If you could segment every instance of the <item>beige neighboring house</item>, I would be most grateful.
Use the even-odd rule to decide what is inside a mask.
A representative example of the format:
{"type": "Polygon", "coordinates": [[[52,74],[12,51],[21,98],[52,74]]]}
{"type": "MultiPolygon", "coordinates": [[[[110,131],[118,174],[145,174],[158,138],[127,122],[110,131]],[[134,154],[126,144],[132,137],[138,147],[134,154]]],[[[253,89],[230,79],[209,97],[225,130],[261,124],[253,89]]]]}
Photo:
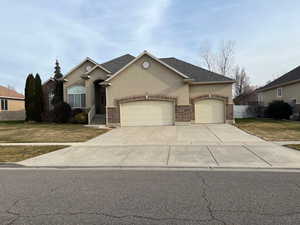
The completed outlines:
{"type": "Polygon", "coordinates": [[[300,66],[283,75],[261,88],[257,89],[258,97],[258,101],[261,105],[266,106],[271,102],[275,100],[282,100],[288,103],[292,106],[293,106],[295,114],[300,112],[300,66]]]}
{"type": "Polygon", "coordinates": [[[189,63],[175,58],[157,58],[145,50],[137,57],[127,54],[104,63],[100,64],[89,58],[87,58],[64,76],[64,99],[74,108],[82,108],[89,112],[89,123],[101,123],[101,121],[107,125],[126,126],[150,126],[203,123],[233,123],[233,115],[232,85],[235,81],[224,76],[211,72],[189,63]]]}
{"type": "Polygon", "coordinates": [[[0,119],[1,121],[10,120],[23,120],[25,119],[24,100],[24,96],[16,91],[0,85],[0,119]]]}

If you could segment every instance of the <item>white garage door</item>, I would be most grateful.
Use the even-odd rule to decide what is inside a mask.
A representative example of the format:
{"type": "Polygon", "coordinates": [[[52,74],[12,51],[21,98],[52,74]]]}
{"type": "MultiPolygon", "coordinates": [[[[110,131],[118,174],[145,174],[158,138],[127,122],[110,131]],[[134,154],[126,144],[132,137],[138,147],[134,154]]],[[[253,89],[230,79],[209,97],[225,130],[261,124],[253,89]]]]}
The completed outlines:
{"type": "Polygon", "coordinates": [[[162,101],[138,101],[134,102],[124,103],[120,105],[120,116],[121,126],[146,126],[167,125],[173,125],[174,119],[174,106],[172,102],[162,101]]]}
{"type": "Polygon", "coordinates": [[[208,99],[206,100],[202,100],[195,103],[195,123],[224,123],[224,102],[222,101],[212,99],[208,99]]]}

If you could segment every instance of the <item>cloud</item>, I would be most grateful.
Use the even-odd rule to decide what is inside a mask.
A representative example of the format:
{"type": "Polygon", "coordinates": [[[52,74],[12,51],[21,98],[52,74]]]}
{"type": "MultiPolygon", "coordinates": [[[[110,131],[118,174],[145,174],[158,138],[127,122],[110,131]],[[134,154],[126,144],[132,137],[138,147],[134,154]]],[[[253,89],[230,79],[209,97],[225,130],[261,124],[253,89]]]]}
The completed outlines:
{"type": "Polygon", "coordinates": [[[53,72],[54,63],[56,58],[60,60],[63,72],[68,71],[83,59],[88,56],[99,62],[107,61],[122,54],[129,53],[136,55],[146,49],[159,57],[175,56],[199,65],[199,50],[204,40],[209,40],[213,45],[217,46],[221,40],[236,40],[237,47],[236,62],[247,69],[253,83],[260,85],[269,80],[276,74],[286,72],[299,64],[298,41],[300,34],[298,27],[300,2],[296,1],[289,5],[277,0],[260,1],[246,0],[242,2],[237,0],[205,0],[201,1],[193,0],[186,2],[179,0],[120,0],[116,1],[80,0],[69,0],[53,2],[49,0],[42,1],[30,0],[23,1],[15,0],[2,0],[0,12],[0,25],[1,29],[0,42],[0,76],[2,85],[12,85],[22,92],[27,74],[39,72],[45,81],[53,72]]]}

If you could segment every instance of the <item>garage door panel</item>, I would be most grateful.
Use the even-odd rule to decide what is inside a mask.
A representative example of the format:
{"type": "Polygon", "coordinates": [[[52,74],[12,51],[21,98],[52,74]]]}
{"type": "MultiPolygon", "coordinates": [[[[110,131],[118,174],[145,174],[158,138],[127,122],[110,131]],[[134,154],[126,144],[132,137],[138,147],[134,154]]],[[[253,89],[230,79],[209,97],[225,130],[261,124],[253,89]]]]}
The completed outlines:
{"type": "Polygon", "coordinates": [[[209,99],[205,100],[202,100],[195,103],[195,123],[224,123],[224,102],[219,100],[209,99]]]}
{"type": "Polygon", "coordinates": [[[174,120],[174,106],[172,102],[160,101],[135,101],[137,102],[132,102],[121,104],[120,106],[121,126],[145,126],[166,125],[172,125],[174,120]]]}

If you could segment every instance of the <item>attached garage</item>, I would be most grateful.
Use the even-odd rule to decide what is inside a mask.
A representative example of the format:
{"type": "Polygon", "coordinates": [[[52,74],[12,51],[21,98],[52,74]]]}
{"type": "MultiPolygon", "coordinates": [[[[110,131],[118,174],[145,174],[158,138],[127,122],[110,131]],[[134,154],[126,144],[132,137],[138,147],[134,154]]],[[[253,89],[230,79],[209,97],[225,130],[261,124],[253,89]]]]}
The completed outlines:
{"type": "Polygon", "coordinates": [[[174,103],[167,101],[137,101],[133,102],[124,103],[120,104],[120,118],[121,126],[149,126],[170,125],[174,125],[174,103]]]}
{"type": "Polygon", "coordinates": [[[197,102],[195,102],[195,123],[224,123],[225,121],[225,109],[224,102],[220,100],[212,99],[204,99],[206,100],[201,100],[197,102]]]}

